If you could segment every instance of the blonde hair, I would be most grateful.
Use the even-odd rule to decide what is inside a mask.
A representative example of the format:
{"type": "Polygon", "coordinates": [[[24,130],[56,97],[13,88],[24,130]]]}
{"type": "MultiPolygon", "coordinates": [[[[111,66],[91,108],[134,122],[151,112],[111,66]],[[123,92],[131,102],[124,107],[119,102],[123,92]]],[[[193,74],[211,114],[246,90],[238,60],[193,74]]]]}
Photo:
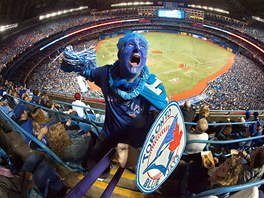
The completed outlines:
{"type": "Polygon", "coordinates": [[[48,118],[46,116],[43,110],[39,107],[38,107],[34,109],[30,112],[33,123],[33,128],[34,132],[38,135],[41,127],[40,128],[40,124],[48,124],[50,122],[48,118]]]}
{"type": "Polygon", "coordinates": [[[65,147],[66,147],[72,144],[71,140],[65,128],[62,123],[58,123],[53,125],[49,128],[47,135],[49,144],[49,148],[51,148],[58,156],[63,157],[64,155],[64,151],[65,147]]]}
{"type": "Polygon", "coordinates": [[[199,114],[203,117],[207,118],[209,115],[209,110],[210,110],[208,106],[206,105],[204,105],[200,108],[199,113],[199,114]]]}
{"type": "Polygon", "coordinates": [[[195,133],[200,134],[201,134],[207,131],[208,129],[208,123],[206,119],[205,118],[201,118],[197,123],[196,125],[195,132],[195,133]]]}
{"type": "Polygon", "coordinates": [[[217,187],[228,186],[236,185],[238,180],[239,175],[242,169],[242,164],[239,156],[231,156],[231,157],[227,159],[224,163],[229,163],[229,168],[228,173],[224,176],[226,177],[220,177],[215,175],[215,174],[208,179],[211,181],[211,186],[217,187]]]}

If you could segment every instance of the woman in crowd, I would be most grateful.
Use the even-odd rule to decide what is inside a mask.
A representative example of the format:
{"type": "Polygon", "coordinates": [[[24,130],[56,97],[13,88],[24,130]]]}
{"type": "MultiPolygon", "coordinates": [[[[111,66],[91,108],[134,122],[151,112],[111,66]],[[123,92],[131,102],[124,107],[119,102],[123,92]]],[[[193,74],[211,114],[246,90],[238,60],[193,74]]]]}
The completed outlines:
{"type": "Polygon", "coordinates": [[[80,134],[81,133],[77,130],[66,130],[63,124],[59,123],[56,124],[51,126],[48,131],[47,135],[49,144],[48,145],[55,153],[65,161],[72,162],[79,164],[81,164],[85,156],[92,152],[91,151],[93,145],[93,141],[92,137],[90,133],[80,134]]]}
{"type": "Polygon", "coordinates": [[[50,121],[47,117],[47,115],[45,111],[39,107],[36,108],[32,110],[30,114],[31,114],[32,121],[33,123],[33,132],[37,138],[43,142],[43,143],[47,144],[47,139],[46,134],[48,130],[48,128],[54,124],[54,122],[50,122],[50,121]]]}
{"type": "Polygon", "coordinates": [[[207,170],[210,177],[209,176],[209,180],[210,182],[212,187],[215,188],[219,187],[236,185],[238,181],[239,175],[242,169],[242,165],[241,160],[239,156],[233,156],[231,157],[226,159],[226,161],[219,166],[215,168],[207,170]]]}
{"type": "Polygon", "coordinates": [[[210,109],[209,108],[207,105],[203,105],[200,109],[198,115],[197,113],[194,119],[194,122],[198,122],[201,118],[204,118],[208,120],[209,114],[210,109]]]}
{"type": "Polygon", "coordinates": [[[245,151],[239,152],[239,155],[245,159],[246,163],[243,164],[242,171],[239,177],[238,183],[240,184],[244,183],[251,182],[259,180],[263,177],[264,171],[264,146],[260,146],[262,147],[258,147],[250,153],[250,154],[245,151]]]}

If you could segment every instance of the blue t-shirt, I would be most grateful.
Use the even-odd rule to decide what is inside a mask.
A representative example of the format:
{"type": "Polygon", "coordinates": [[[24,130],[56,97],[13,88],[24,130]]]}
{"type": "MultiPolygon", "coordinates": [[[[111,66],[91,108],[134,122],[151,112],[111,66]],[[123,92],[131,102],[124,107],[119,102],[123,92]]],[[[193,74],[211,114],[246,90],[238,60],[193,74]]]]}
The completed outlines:
{"type": "MultiPolygon", "coordinates": [[[[29,133],[30,133],[30,134],[35,136],[33,132],[33,124],[31,119],[27,119],[26,121],[19,121],[22,123],[18,123],[19,125],[29,133]]],[[[31,138],[27,136],[24,137],[26,137],[26,141],[28,144],[31,140],[31,138]]]]}
{"type": "Polygon", "coordinates": [[[8,114],[9,113],[9,109],[7,105],[2,105],[4,106],[0,106],[0,108],[4,113],[8,114]]]}
{"type": "Polygon", "coordinates": [[[103,133],[107,136],[111,136],[112,137],[119,142],[124,142],[129,144],[135,147],[139,147],[143,145],[146,136],[151,126],[154,121],[154,117],[151,113],[152,110],[156,109],[146,98],[140,95],[133,99],[129,101],[125,102],[121,102],[117,95],[113,92],[109,85],[108,81],[109,77],[108,73],[109,69],[109,65],[91,70],[89,80],[94,81],[102,90],[106,103],[106,112],[105,121],[103,129],[103,133]]]}
{"type": "MultiPolygon", "coordinates": [[[[19,121],[18,124],[29,133],[37,138],[37,136],[33,131],[33,123],[31,119],[27,119],[26,121],[19,121]]],[[[46,144],[47,144],[48,140],[46,135],[45,135],[42,140],[43,143],[46,144]]],[[[29,143],[31,142],[31,138],[27,136],[24,138],[26,138],[26,142],[29,143]]],[[[44,126],[45,125],[41,126],[44,127],[44,126]]],[[[50,125],[46,126],[49,127],[49,126],[50,125]]]]}

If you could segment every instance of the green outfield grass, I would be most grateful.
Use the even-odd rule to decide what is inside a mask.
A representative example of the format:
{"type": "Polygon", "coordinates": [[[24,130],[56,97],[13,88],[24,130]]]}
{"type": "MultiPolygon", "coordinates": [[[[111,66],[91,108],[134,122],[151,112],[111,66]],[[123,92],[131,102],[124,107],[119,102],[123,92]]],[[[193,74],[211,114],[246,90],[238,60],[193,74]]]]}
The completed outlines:
{"type": "MultiPolygon", "coordinates": [[[[200,81],[211,76],[223,68],[228,63],[231,53],[223,48],[204,40],[194,38],[190,36],[186,36],[169,33],[159,33],[152,32],[150,33],[144,33],[149,45],[147,64],[151,73],[156,74],[161,81],[162,79],[168,95],[173,95],[190,90],[200,81]]],[[[116,45],[118,41],[119,37],[115,37],[104,40],[97,50],[97,64],[100,66],[114,63],[117,59],[117,49],[116,45]]]]}

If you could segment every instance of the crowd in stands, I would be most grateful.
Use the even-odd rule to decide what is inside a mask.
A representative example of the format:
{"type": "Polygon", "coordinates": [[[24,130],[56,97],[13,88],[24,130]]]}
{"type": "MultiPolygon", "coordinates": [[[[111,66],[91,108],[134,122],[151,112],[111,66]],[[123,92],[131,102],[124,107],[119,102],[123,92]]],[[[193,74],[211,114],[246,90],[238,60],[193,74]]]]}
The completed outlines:
{"type": "MultiPolygon", "coordinates": [[[[48,59],[47,60],[42,62],[32,73],[29,77],[28,80],[28,85],[31,89],[35,89],[44,90],[51,92],[54,92],[58,94],[64,94],[69,96],[73,96],[76,92],[80,92],[84,98],[93,98],[102,99],[102,94],[96,91],[92,91],[84,92],[83,93],[78,83],[77,76],[75,73],[68,73],[62,72],[59,68],[59,53],[56,53],[55,57],[48,59]]],[[[93,40],[86,43],[85,44],[86,47],[89,47],[91,45],[95,45],[97,40],[93,40]]],[[[82,44],[76,46],[77,49],[82,50],[84,46],[83,42],[82,44]]],[[[88,86],[87,82],[86,85],[88,86]]]]}
{"type": "MultiPolygon", "coordinates": [[[[245,141],[253,143],[250,146],[241,148],[241,145],[246,143],[236,144],[221,144],[223,145],[222,153],[212,148],[217,144],[211,144],[208,151],[205,143],[194,143],[188,144],[188,141],[195,140],[234,140],[238,133],[245,136],[244,138],[254,136],[248,121],[256,120],[258,122],[251,124],[253,125],[261,123],[263,127],[263,120],[261,120],[255,112],[251,118],[252,113],[248,112],[241,116],[245,119],[240,128],[235,125],[231,125],[232,120],[228,119],[226,125],[212,129],[209,126],[213,118],[210,118],[210,109],[206,106],[201,107],[201,111],[194,113],[195,106],[188,101],[180,108],[183,110],[184,121],[193,119],[193,122],[197,124],[189,131],[187,131],[187,144],[185,147],[184,152],[175,170],[159,189],[164,197],[192,197],[196,194],[208,190],[224,187],[229,187],[240,184],[245,184],[261,180],[264,178],[264,145],[263,140],[259,139],[262,142],[256,145],[251,141],[245,141]],[[225,139],[219,137],[225,134],[227,138],[225,139]],[[225,153],[223,152],[223,148],[227,149],[225,153]],[[225,132],[223,132],[222,128],[226,128],[225,132]]],[[[215,197],[258,197],[260,193],[263,197],[263,185],[252,189],[248,189],[242,192],[227,193],[221,194],[215,197]]],[[[128,166],[133,165],[133,155],[128,164],[128,166]]],[[[134,155],[136,152],[131,146],[127,149],[134,150],[130,152],[134,155]]],[[[262,136],[264,133],[263,128],[261,128],[262,136]]]]}
{"type": "MultiPolygon", "coordinates": [[[[260,180],[263,176],[264,170],[263,141],[258,139],[258,142],[254,141],[243,142],[240,144],[231,144],[228,148],[224,147],[220,149],[210,146],[211,151],[218,154],[225,151],[222,156],[218,155],[211,159],[209,168],[205,163],[201,154],[205,148],[205,144],[194,144],[186,145],[184,154],[179,165],[169,179],[187,184],[182,190],[176,192],[179,193],[183,191],[191,194],[201,192],[209,189],[245,183],[260,180]],[[232,156],[227,158],[224,154],[232,150],[232,156]]],[[[94,144],[95,137],[92,131],[82,131],[78,125],[73,123],[70,119],[63,123],[59,122],[53,114],[40,107],[34,107],[30,112],[27,105],[18,100],[11,100],[12,96],[8,98],[3,94],[4,102],[12,107],[7,108],[7,112],[13,111],[12,118],[26,130],[32,134],[38,139],[49,146],[54,152],[64,160],[80,164],[86,158],[94,144]]],[[[212,138],[212,134],[217,140],[229,140],[239,138],[252,137],[258,135],[263,135],[263,120],[259,119],[257,111],[253,114],[247,111],[244,116],[244,122],[238,127],[235,125],[226,125],[224,131],[219,128],[210,129],[208,123],[212,121],[210,118],[210,108],[206,105],[201,106],[197,114],[194,105],[187,101],[182,108],[185,121],[192,121],[198,123],[187,131],[187,141],[192,140],[207,140],[212,138]],[[257,122],[253,124],[246,123],[253,120],[257,122]]],[[[44,107],[60,110],[60,105],[53,103],[46,94],[34,89],[32,98],[26,85],[16,84],[9,81],[2,81],[2,90],[9,93],[8,89],[12,90],[13,96],[24,99],[31,102],[40,104],[44,107]]],[[[67,189],[61,182],[58,192],[50,189],[50,193],[65,193],[67,189]]],[[[33,140],[25,139],[31,149],[35,150],[38,146],[33,140]]],[[[168,193],[165,183],[160,189],[164,194],[168,193]]],[[[74,95],[76,100],[82,99],[78,92],[74,95]]],[[[30,170],[31,175],[37,174],[38,169],[34,169],[34,171],[30,170]]],[[[0,188],[1,186],[1,178],[6,179],[6,176],[0,176],[0,188]]],[[[30,161],[40,157],[32,156],[30,161]]],[[[50,164],[44,166],[49,170],[50,164]]],[[[72,114],[73,110],[66,112],[72,114]]],[[[53,175],[52,170],[49,175],[53,175]]],[[[56,178],[53,182],[58,182],[56,178]]],[[[231,123],[232,119],[227,121],[231,123]]],[[[0,191],[3,193],[7,191],[0,191]]]]}
{"type": "MultiPolygon", "coordinates": [[[[167,196],[172,195],[180,197],[181,191],[188,192],[188,196],[191,197],[195,194],[211,189],[257,181],[264,178],[264,144],[263,139],[258,139],[258,144],[253,141],[249,141],[232,144],[214,144],[209,146],[209,152],[205,150],[207,144],[197,143],[188,144],[188,141],[195,140],[232,140],[240,138],[252,137],[256,135],[256,131],[260,131],[261,135],[264,135],[263,125],[263,121],[258,117],[259,113],[254,113],[254,118],[250,112],[246,112],[242,117],[244,120],[241,125],[231,125],[232,120],[228,119],[227,121],[227,125],[211,129],[208,125],[210,121],[210,115],[208,106],[202,106],[197,114],[193,113],[195,107],[187,100],[182,107],[184,120],[190,120],[191,116],[194,122],[198,123],[189,132],[187,129],[187,144],[185,148],[184,153],[177,168],[161,188],[162,192],[167,196]],[[258,121],[255,123],[247,124],[247,122],[253,120],[258,121]],[[254,131],[252,126],[258,126],[258,130],[254,131]],[[168,187],[174,188],[174,191],[169,190],[168,187]],[[216,150],[216,147],[221,147],[221,149],[216,150]],[[169,182],[174,182],[172,187],[169,182]]],[[[216,197],[231,197],[233,196],[228,194],[219,195],[216,197]]],[[[258,195],[259,191],[257,189],[257,195],[253,195],[250,193],[253,197],[258,195]]],[[[263,190],[263,186],[258,189],[263,190]]],[[[245,197],[250,195],[242,195],[245,197]]],[[[259,192],[263,195],[262,191],[259,192]]]]}
{"type": "MultiPolygon", "coordinates": [[[[56,116],[40,107],[34,107],[22,102],[18,98],[58,111],[63,111],[58,104],[53,103],[45,93],[41,93],[40,89],[71,94],[75,94],[75,101],[81,101],[80,89],[75,74],[61,72],[58,67],[58,58],[40,66],[29,79],[30,87],[34,90],[31,97],[31,92],[25,85],[15,84],[9,81],[2,81],[0,92],[0,109],[6,113],[27,131],[48,146],[59,156],[64,160],[82,165],[82,161],[86,158],[94,144],[95,138],[93,132],[80,130],[80,126],[67,118],[64,123],[57,120],[56,116]],[[6,96],[4,92],[9,93],[12,97],[6,96]]],[[[200,111],[196,114],[193,106],[188,101],[182,109],[185,121],[192,121],[197,123],[195,127],[187,126],[187,140],[208,140],[212,134],[216,140],[225,140],[238,139],[263,135],[263,122],[255,112],[253,117],[247,111],[243,124],[236,126],[231,125],[212,129],[208,126],[210,109],[264,109],[263,88],[264,71],[252,61],[241,55],[235,57],[234,65],[228,72],[211,82],[205,92],[209,97],[195,105],[200,111]],[[253,124],[246,123],[253,120],[257,122],[253,124]]],[[[222,147],[211,147],[213,153],[224,154],[220,157],[211,159],[210,166],[206,165],[201,154],[205,148],[205,144],[199,144],[187,145],[179,167],[175,171],[170,179],[179,181],[187,184],[184,189],[192,194],[201,192],[208,189],[246,183],[262,179],[264,172],[264,151],[263,140],[249,141],[222,147]],[[227,157],[223,155],[232,150],[232,157],[227,157]]],[[[49,192],[58,197],[63,196],[67,190],[49,164],[42,164],[44,157],[32,155],[25,161],[23,167],[18,169],[20,181],[16,185],[21,187],[15,191],[16,195],[24,192],[24,178],[38,178],[38,170],[46,173],[47,178],[35,179],[34,183],[42,194],[45,190],[41,184],[46,179],[51,181],[49,192]],[[28,164],[34,165],[33,170],[28,164]],[[51,187],[56,185],[56,189],[51,187]],[[41,169],[38,167],[46,167],[41,169]]],[[[46,29],[37,29],[28,40],[23,34],[12,40],[17,46],[18,51],[7,50],[1,49],[0,54],[8,54],[6,58],[2,58],[0,64],[4,64],[9,61],[19,52],[47,35],[52,34],[61,29],[66,29],[75,25],[68,20],[57,29],[51,25],[46,29]]],[[[13,173],[1,167],[0,176],[0,191],[5,197],[6,189],[3,181],[10,179],[13,173]]],[[[33,140],[25,139],[31,149],[35,150],[38,146],[33,140]]],[[[75,20],[74,24],[85,23],[92,18],[88,16],[81,21],[75,20]]],[[[79,115],[78,110],[73,114],[85,119],[85,115],[79,115]]],[[[161,189],[164,194],[166,186],[166,182],[161,189]]],[[[74,109],[64,113],[72,114],[74,109]]],[[[1,142],[0,148],[4,147],[1,142]]],[[[7,41],[4,46],[9,45],[7,41]]],[[[227,121],[231,123],[232,119],[227,121]]]]}
{"type": "Polygon", "coordinates": [[[67,188],[63,180],[59,175],[55,168],[45,155],[37,152],[27,152],[27,154],[21,155],[16,147],[10,140],[8,135],[1,130],[0,131],[0,148],[1,152],[0,161],[0,197],[10,198],[15,197],[20,197],[20,198],[45,196],[48,197],[55,197],[59,198],[64,197],[67,191],[67,188]]]}
{"type": "MultiPolygon", "coordinates": [[[[45,38],[48,38],[49,36],[68,29],[73,27],[82,25],[93,21],[97,21],[103,19],[108,19],[125,16],[137,16],[137,9],[118,9],[116,10],[107,10],[103,12],[92,12],[92,14],[86,14],[67,17],[64,17],[50,21],[40,23],[30,27],[30,29],[26,29],[11,37],[11,39],[7,39],[5,42],[1,43],[0,52],[0,63],[1,67],[0,70],[5,67],[7,63],[11,61],[27,48],[31,46],[35,43],[45,38]]],[[[235,23],[233,21],[229,21],[224,18],[219,18],[219,15],[215,16],[212,14],[206,16],[206,20],[208,19],[214,21],[225,24],[241,32],[245,32],[250,35],[258,39],[263,42],[264,34],[262,30],[255,27],[253,27],[235,23]]]]}
{"type": "MultiPolygon", "coordinates": [[[[224,27],[225,28],[230,28],[230,30],[236,30],[239,32],[240,32],[246,36],[250,36],[264,43],[264,33],[263,28],[257,25],[249,25],[245,22],[244,22],[227,17],[216,14],[208,13],[205,18],[205,21],[208,23],[212,23],[214,22],[219,25],[224,27]]],[[[259,23],[260,25],[260,22],[259,23]]]]}
{"type": "MultiPolygon", "coordinates": [[[[237,55],[231,69],[226,73],[209,83],[207,88],[204,92],[208,95],[208,98],[198,103],[197,107],[201,106],[204,104],[208,104],[211,109],[225,109],[229,110],[236,109],[264,109],[264,100],[262,96],[263,90],[262,84],[264,77],[264,71],[251,60],[242,55],[237,55]]],[[[81,92],[76,78],[76,74],[72,73],[65,73],[60,71],[58,67],[58,61],[53,61],[49,63],[43,63],[33,74],[29,79],[29,84],[32,89],[42,89],[52,91],[59,93],[66,93],[72,95],[77,91],[81,92]]],[[[83,97],[93,97],[102,98],[101,94],[94,94],[88,91],[83,97]]]]}
{"type": "Polygon", "coordinates": [[[35,43],[41,40],[49,37],[49,36],[71,28],[85,24],[90,22],[104,19],[108,19],[116,17],[115,15],[111,16],[112,15],[91,15],[87,13],[84,15],[79,15],[61,18],[46,22],[41,23],[22,31],[1,43],[0,52],[0,64],[3,68],[9,62],[13,60],[17,56],[35,43]]]}
{"type": "MultiPolygon", "coordinates": [[[[19,83],[15,85],[14,82],[1,80],[1,91],[0,108],[9,118],[14,120],[19,125],[27,132],[35,137],[40,141],[48,146],[62,159],[69,163],[81,164],[83,160],[90,152],[93,142],[96,137],[92,131],[87,131],[81,130],[79,124],[73,121],[66,116],[67,119],[63,123],[59,121],[57,116],[51,111],[44,110],[44,107],[52,109],[55,111],[63,111],[66,115],[72,113],[73,110],[64,111],[60,105],[56,104],[44,93],[37,90],[30,91],[26,86],[19,83]],[[41,104],[41,108],[30,104],[41,104]],[[6,96],[6,93],[11,94],[6,96]]],[[[24,142],[23,146],[28,147],[22,157],[17,153],[18,148],[11,141],[7,136],[7,133],[14,133],[11,128],[4,130],[9,126],[2,125],[0,132],[0,192],[0,197],[37,197],[37,194],[46,197],[63,197],[67,191],[67,185],[56,170],[57,166],[54,165],[46,155],[36,150],[39,146],[35,140],[33,141],[28,135],[24,138],[20,137],[24,142]]]]}
{"type": "Polygon", "coordinates": [[[63,93],[68,95],[72,95],[77,91],[81,91],[77,81],[76,74],[71,73],[67,73],[61,72],[59,68],[58,67],[58,60],[57,60],[46,63],[42,63],[32,74],[28,80],[29,87],[33,89],[47,90],[52,92],[63,93]]]}
{"type": "Polygon", "coordinates": [[[260,40],[263,44],[264,42],[264,33],[263,29],[257,28],[259,27],[254,27],[254,28],[249,26],[249,27],[246,26],[242,32],[244,31],[246,33],[253,36],[254,38],[260,40]]]}
{"type": "MultiPolygon", "coordinates": [[[[87,154],[89,149],[89,145],[92,141],[92,137],[97,135],[91,135],[93,128],[86,128],[91,131],[85,131],[81,129],[78,123],[82,119],[83,122],[86,118],[81,116],[77,123],[72,121],[71,118],[66,116],[68,114],[78,116],[78,113],[71,107],[68,109],[63,109],[60,104],[54,103],[45,92],[37,90],[32,91],[26,88],[26,85],[21,85],[20,83],[16,85],[10,81],[3,81],[1,87],[2,93],[0,101],[0,109],[5,112],[8,116],[16,121],[18,125],[19,125],[29,133],[34,136],[48,146],[50,138],[52,140],[51,147],[56,149],[56,151],[62,159],[76,163],[81,164],[83,155],[87,154]],[[60,112],[64,113],[63,120],[59,119],[55,112],[60,112]],[[41,105],[43,108],[34,106],[33,104],[41,105]],[[81,150],[83,154],[81,158],[79,154],[81,150]],[[11,95],[6,95],[5,93],[9,93],[11,95]],[[61,141],[65,139],[65,142],[61,141]],[[65,150],[66,153],[62,152],[65,150]]],[[[90,120],[104,122],[104,115],[98,115],[91,111],[91,115],[88,119],[90,120]]],[[[30,137],[26,137],[26,141],[30,147],[30,148],[35,149],[39,147],[38,144],[30,139],[30,137]]],[[[78,100],[82,96],[77,92],[79,96],[78,100]]]]}
{"type": "Polygon", "coordinates": [[[263,84],[264,75],[263,68],[258,67],[254,62],[248,59],[242,55],[236,55],[234,63],[230,70],[216,79],[210,82],[205,92],[209,97],[203,101],[200,102],[196,105],[200,106],[203,104],[208,104],[211,109],[226,109],[230,110],[241,109],[252,109],[250,110],[264,109],[264,105],[263,92],[264,91],[263,84]]]}

